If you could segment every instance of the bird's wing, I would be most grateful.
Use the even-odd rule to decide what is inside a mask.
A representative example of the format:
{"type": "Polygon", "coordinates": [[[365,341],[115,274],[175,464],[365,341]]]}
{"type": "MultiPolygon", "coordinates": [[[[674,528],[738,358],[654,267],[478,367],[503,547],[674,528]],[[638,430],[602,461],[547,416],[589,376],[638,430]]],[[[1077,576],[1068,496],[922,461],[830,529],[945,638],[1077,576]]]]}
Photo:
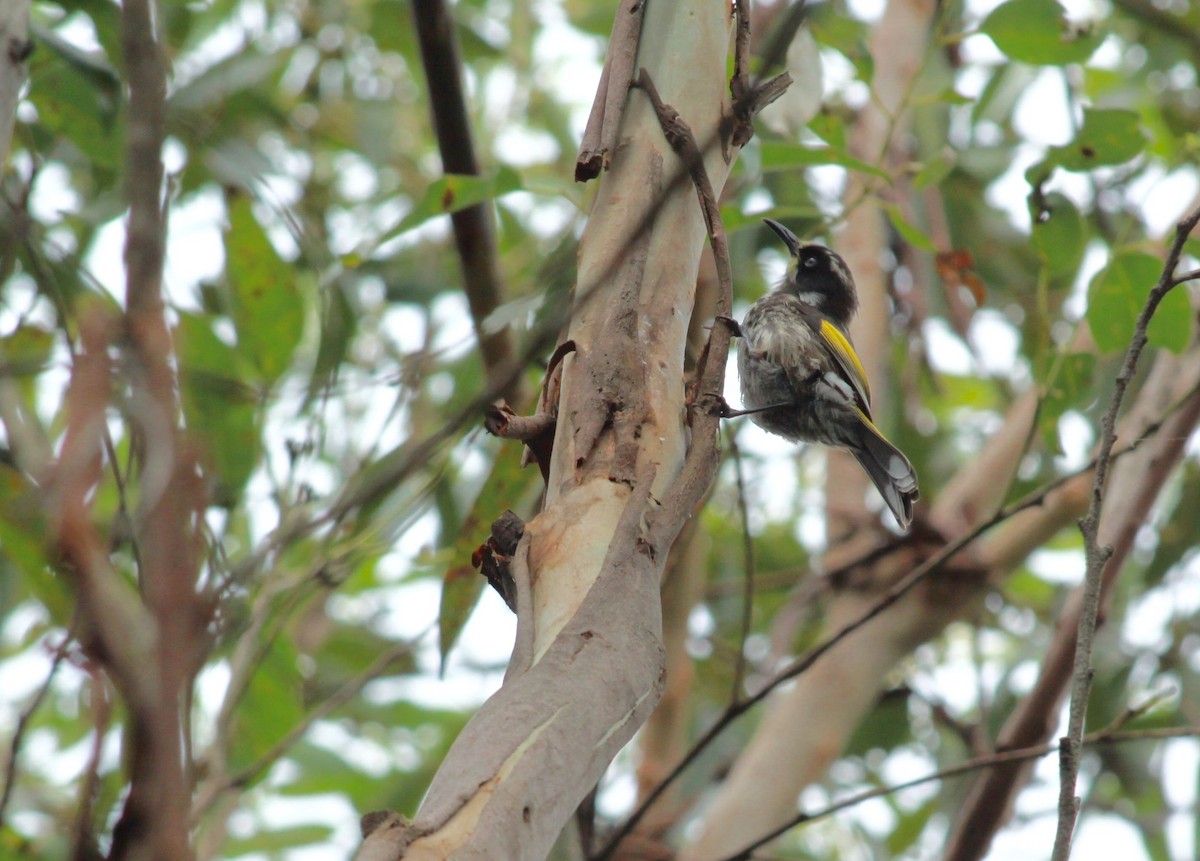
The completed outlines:
{"type": "Polygon", "coordinates": [[[871,415],[869,382],[864,368],[847,336],[836,326],[826,319],[821,318],[819,332],[821,344],[835,362],[843,377],[852,385],[859,402],[858,406],[869,420],[871,415]]]}

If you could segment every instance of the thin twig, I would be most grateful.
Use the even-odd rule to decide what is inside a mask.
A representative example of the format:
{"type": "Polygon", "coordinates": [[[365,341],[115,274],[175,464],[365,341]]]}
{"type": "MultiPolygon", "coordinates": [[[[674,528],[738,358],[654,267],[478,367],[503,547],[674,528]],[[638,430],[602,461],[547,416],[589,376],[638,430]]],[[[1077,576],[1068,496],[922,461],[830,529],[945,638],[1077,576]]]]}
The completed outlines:
{"type": "Polygon", "coordinates": [[[1186,241],[1200,219],[1200,206],[1178,224],[1161,275],[1138,317],[1134,333],[1115,383],[1111,401],[1101,421],[1101,435],[1091,500],[1087,514],[1080,524],[1084,542],[1086,564],[1085,585],[1077,635],[1067,735],[1061,740],[1060,759],[1060,789],[1057,827],[1051,861],[1067,861],[1080,803],[1076,793],[1080,753],[1092,675],[1091,661],[1097,618],[1099,612],[1104,569],[1113,548],[1099,546],[1098,535],[1100,518],[1113,447],[1116,440],[1116,419],[1147,340],[1147,328],[1161,301],[1174,286],[1173,277],[1186,241]]]}
{"type": "MultiPolygon", "coordinates": [[[[716,307],[716,319],[696,371],[699,393],[719,393],[723,388],[732,324],[729,316],[732,312],[733,279],[727,240],[716,196],[706,171],[702,154],[688,125],[673,108],[663,103],[649,74],[642,68],[636,84],[645,91],[653,106],[665,137],[683,162],[695,188],[712,247],[719,285],[716,307]]],[[[691,516],[694,506],[703,496],[715,476],[718,463],[717,439],[720,417],[716,409],[700,409],[692,413],[692,442],[680,472],[665,496],[651,529],[652,543],[664,550],[678,533],[684,519],[691,516]]]]}
{"type": "MultiPolygon", "coordinates": [[[[1105,516],[1105,532],[1113,536],[1116,554],[1105,571],[1101,593],[1101,615],[1114,590],[1121,562],[1131,551],[1137,531],[1183,453],[1186,442],[1200,414],[1200,382],[1196,383],[1164,412],[1163,418],[1143,433],[1142,439],[1153,436],[1153,449],[1144,461],[1145,473],[1138,475],[1136,489],[1130,494],[1123,494],[1122,506],[1112,508],[1105,516]]],[[[1070,681],[1083,584],[1068,598],[1051,642],[1044,653],[1038,681],[1007,718],[995,741],[996,746],[1005,750],[1048,742],[1054,731],[1060,706],[1070,681]]],[[[993,837],[1005,819],[1026,770],[1013,766],[991,770],[970,788],[942,852],[945,861],[977,861],[985,856],[993,837]]],[[[1113,456],[1125,455],[1128,447],[1113,456]]]]}
{"type": "Polygon", "coordinates": [[[71,859],[83,859],[95,857],[98,849],[95,834],[95,803],[100,789],[100,771],[105,737],[111,722],[112,705],[107,686],[107,679],[97,666],[91,669],[92,709],[94,716],[94,726],[91,750],[82,777],[79,781],[78,806],[75,814],[72,838],[71,859]]]}
{"type": "Polygon", "coordinates": [[[397,643],[378,655],[368,666],[346,682],[336,691],[312,709],[278,741],[252,764],[229,778],[225,786],[215,789],[213,793],[218,794],[226,789],[245,787],[291,749],[298,742],[302,739],[314,723],[325,718],[341,706],[358,695],[365,686],[383,673],[397,660],[411,653],[417,644],[434,629],[432,625],[411,640],[397,643]]]}
{"type": "Polygon", "coordinates": [[[1176,276],[1171,279],[1171,285],[1176,286],[1194,280],[1200,279],[1200,269],[1194,269],[1176,276]]]}
{"type": "Polygon", "coordinates": [[[743,585],[741,630],[735,664],[730,703],[736,703],[741,699],[746,665],[746,644],[752,623],[756,573],[754,543],[750,530],[747,499],[743,471],[743,464],[736,438],[730,433],[729,440],[729,448],[734,464],[738,505],[743,537],[743,564],[744,568],[743,585]]]}
{"type": "MultiPolygon", "coordinates": [[[[890,795],[931,782],[943,780],[975,771],[1042,758],[1054,752],[1057,744],[1045,744],[1037,746],[999,752],[977,757],[906,782],[870,789],[850,796],[812,813],[799,813],[786,823],[762,836],[735,854],[725,857],[720,861],[746,861],[754,850],[772,841],[797,826],[821,819],[869,800],[890,795]]],[[[1087,746],[1182,738],[1200,737],[1200,727],[1177,727],[1117,732],[1107,729],[1086,736],[1081,742],[1087,746]]]]}
{"type": "Polygon", "coordinates": [[[9,756],[5,768],[4,785],[0,795],[0,829],[3,828],[6,810],[12,796],[16,780],[20,750],[30,723],[34,715],[48,694],[58,670],[66,657],[70,644],[74,641],[73,629],[55,649],[51,665],[45,679],[33,697],[20,714],[11,739],[9,756]]]}

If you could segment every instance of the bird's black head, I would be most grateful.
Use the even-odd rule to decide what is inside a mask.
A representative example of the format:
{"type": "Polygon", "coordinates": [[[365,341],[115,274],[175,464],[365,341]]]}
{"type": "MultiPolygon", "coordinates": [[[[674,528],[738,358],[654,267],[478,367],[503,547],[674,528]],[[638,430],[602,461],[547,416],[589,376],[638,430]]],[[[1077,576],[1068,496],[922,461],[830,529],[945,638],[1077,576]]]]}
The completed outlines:
{"type": "Polygon", "coordinates": [[[779,287],[781,291],[791,294],[812,305],[842,329],[847,327],[858,306],[857,294],[852,274],[841,256],[825,246],[813,244],[802,244],[790,230],[772,218],[763,221],[783,240],[791,256],[786,277],[779,287]]]}

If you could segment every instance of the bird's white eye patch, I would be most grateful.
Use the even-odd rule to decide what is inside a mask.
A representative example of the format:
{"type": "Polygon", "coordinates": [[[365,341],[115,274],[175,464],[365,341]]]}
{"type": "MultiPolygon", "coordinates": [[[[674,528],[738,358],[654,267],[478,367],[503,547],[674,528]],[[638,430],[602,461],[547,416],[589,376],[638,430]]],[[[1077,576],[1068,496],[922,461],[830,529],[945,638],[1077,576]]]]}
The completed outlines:
{"type": "Polygon", "coordinates": [[[807,269],[811,269],[816,268],[819,262],[815,256],[809,256],[804,259],[803,264],[807,269]]]}

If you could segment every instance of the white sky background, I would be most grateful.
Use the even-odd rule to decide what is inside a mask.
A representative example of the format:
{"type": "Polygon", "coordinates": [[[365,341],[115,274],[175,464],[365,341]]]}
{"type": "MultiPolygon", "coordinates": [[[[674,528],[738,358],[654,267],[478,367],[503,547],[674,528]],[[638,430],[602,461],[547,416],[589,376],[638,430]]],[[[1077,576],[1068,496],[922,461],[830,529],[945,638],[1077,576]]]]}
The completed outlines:
{"type": "MultiPolygon", "coordinates": [[[[431,705],[467,707],[479,704],[499,686],[514,632],[513,617],[489,588],[466,628],[443,679],[436,677],[436,638],[427,635],[419,658],[427,673],[371,686],[365,695],[385,699],[403,697],[431,705]]],[[[222,199],[216,190],[194,194],[172,209],[165,284],[172,302],[181,307],[196,308],[197,285],[223,272],[222,199]]],[[[1012,166],[987,195],[1021,227],[1028,227],[1024,170],[1049,147],[1072,137],[1059,72],[1048,69],[1024,92],[1015,123],[1028,142],[1015,151],[1012,166]]],[[[603,45],[572,30],[558,4],[545,0],[536,7],[541,27],[535,48],[535,62],[565,84],[561,97],[574,100],[576,130],[581,133],[593,88],[580,83],[598,80],[603,45]]],[[[931,321],[924,332],[935,368],[945,373],[974,374],[978,360],[989,373],[1029,380],[1018,354],[1017,333],[998,311],[979,312],[972,326],[973,355],[941,321],[931,321]]],[[[966,626],[949,631],[944,649],[922,648],[905,667],[916,688],[960,711],[974,709],[975,667],[966,626]]],[[[1024,821],[999,833],[990,859],[1018,861],[1049,855],[1057,796],[1057,763],[1053,756],[1040,761],[1036,780],[1020,797],[1017,811],[1024,821]]],[[[1170,590],[1149,596],[1130,613],[1123,634],[1132,642],[1151,645],[1170,620],[1200,608],[1200,579],[1195,562],[1172,575],[1170,590]]],[[[338,796],[310,805],[289,800],[238,813],[231,825],[235,834],[253,828],[256,820],[280,825],[322,819],[339,828],[334,842],[341,853],[357,845],[357,814],[338,796]]],[[[794,446],[748,425],[739,432],[739,444],[763,459],[760,469],[786,479],[759,483],[762,509],[773,517],[790,510],[797,489],[794,446]]],[[[375,596],[387,610],[387,634],[420,637],[436,623],[440,583],[422,579],[375,596]]],[[[1117,817],[1086,816],[1076,839],[1076,858],[1147,858],[1136,832],[1117,817]]],[[[1167,230],[1200,188],[1193,170],[1145,182],[1137,191],[1147,220],[1160,235],[1167,230]]],[[[9,725],[46,674],[45,655],[27,654],[0,664],[0,724],[9,725]]],[[[1167,797],[1181,812],[1194,809],[1200,755],[1194,742],[1168,742],[1155,754],[1167,761],[1167,797]]],[[[118,220],[105,227],[86,262],[94,277],[117,297],[123,295],[123,224],[118,220]]],[[[67,186],[64,170],[44,169],[30,204],[41,219],[76,210],[82,203],[67,186]]],[[[472,349],[471,327],[462,296],[449,293],[434,310],[442,325],[439,346],[453,352],[472,349]]],[[[403,534],[381,569],[398,580],[435,538],[435,521],[430,514],[403,534]]],[[[60,773],[79,773],[88,742],[61,753],[35,732],[23,752],[23,765],[60,773]]],[[[545,140],[513,125],[495,141],[500,158],[520,167],[554,157],[545,140]]],[[[843,813],[837,823],[811,827],[812,840],[833,840],[848,821],[876,835],[888,832],[894,816],[881,801],[843,813]]],[[[311,739],[362,762],[386,761],[390,754],[368,740],[347,737],[336,722],[322,722],[311,739]]],[[[399,442],[402,423],[385,421],[392,395],[366,389],[355,427],[399,442]]],[[[1065,586],[1078,582],[1084,566],[1078,554],[1043,551],[1029,562],[1038,574],[1065,586]]],[[[265,20],[258,5],[246,2],[239,27],[215,35],[206,49],[215,59],[239,48],[244,30],[261,34],[265,20]]],[[[561,204],[524,194],[506,203],[533,215],[549,234],[558,231],[571,215],[561,204]]],[[[898,782],[935,769],[933,759],[916,747],[895,753],[883,767],[888,778],[898,782]]],[[[805,513],[797,527],[807,546],[819,547],[822,535],[820,481],[806,481],[805,513]]],[[[1069,414],[1062,425],[1066,464],[1081,464],[1093,439],[1086,422],[1069,414]]],[[[1180,812],[1169,817],[1166,828],[1174,858],[1191,858],[1196,817],[1180,812]]],[[[425,325],[417,313],[400,308],[387,311],[382,325],[418,349],[425,325]]],[[[600,800],[610,813],[626,809],[633,795],[627,756],[600,800]]],[[[967,62],[996,64],[1005,60],[985,36],[971,36],[961,45],[967,62]]],[[[220,700],[228,674],[218,665],[200,677],[200,701],[210,707],[220,700]]],[[[1054,186],[1081,204],[1092,196],[1087,178],[1059,171],[1054,186]]],[[[844,61],[829,54],[824,63],[825,93],[844,90],[850,79],[844,61]]],[[[1072,310],[1081,314],[1087,281],[1104,264],[1103,255],[1092,248],[1080,275],[1072,310]]],[[[15,643],[38,617],[33,608],[15,614],[0,635],[15,643]]],[[[844,174],[840,169],[813,171],[825,199],[837,199],[844,174]]],[[[508,104],[513,84],[498,75],[483,84],[482,99],[508,104]]],[[[381,609],[363,599],[336,598],[330,609],[351,617],[381,609]]],[[[1074,20],[1104,16],[1107,7],[1091,0],[1065,0],[1074,20]]],[[[341,170],[348,191],[368,189],[374,178],[350,161],[341,170]]],[[[63,33],[84,49],[96,43],[89,24],[79,15],[63,33]]],[[[986,79],[982,72],[966,70],[957,81],[960,93],[977,97],[986,79]]],[[[282,174],[271,182],[270,194],[284,203],[294,198],[298,186],[282,174]]],[[[857,17],[873,22],[882,12],[883,0],[851,0],[857,17]]],[[[1091,64],[1116,66],[1121,55],[1111,38],[1096,54],[1091,64]]],[[[806,808],[828,803],[827,788],[811,787],[801,799],[806,808]]],[[[782,273],[783,256],[766,254],[762,262],[772,283],[782,273]]],[[[167,147],[168,168],[177,171],[186,155],[177,143],[167,147]]],[[[446,235],[449,223],[444,219],[424,227],[417,236],[446,235]]],[[[262,476],[251,483],[250,496],[268,497],[270,484],[262,476]]],[[[968,5],[979,21],[997,2],[976,0],[968,5]]],[[[726,397],[738,404],[736,369],[731,363],[726,397]]],[[[274,422],[273,456],[281,458],[284,429],[274,422]]],[[[294,854],[301,859],[329,858],[329,846],[294,854]]],[[[281,230],[271,235],[285,254],[292,241],[281,230]]],[[[819,456],[800,460],[804,470],[822,470],[819,456]]],[[[59,684],[78,685],[70,668],[62,669],[59,684]]],[[[342,227],[352,248],[356,227],[350,219],[342,227]]],[[[311,476],[319,491],[330,489],[328,476],[311,476]]],[[[907,805],[925,796],[918,790],[902,798],[907,805]]],[[[262,533],[275,525],[267,518],[257,525],[262,533]]],[[[116,763],[116,738],[109,746],[110,762],[116,763]]],[[[699,614],[695,634],[702,636],[705,619],[699,614]]],[[[919,856],[936,855],[937,846],[927,846],[919,856]]],[[[1032,683],[1035,666],[1020,674],[1032,683]]],[[[479,82],[471,79],[475,98],[480,98],[479,82]]]]}

